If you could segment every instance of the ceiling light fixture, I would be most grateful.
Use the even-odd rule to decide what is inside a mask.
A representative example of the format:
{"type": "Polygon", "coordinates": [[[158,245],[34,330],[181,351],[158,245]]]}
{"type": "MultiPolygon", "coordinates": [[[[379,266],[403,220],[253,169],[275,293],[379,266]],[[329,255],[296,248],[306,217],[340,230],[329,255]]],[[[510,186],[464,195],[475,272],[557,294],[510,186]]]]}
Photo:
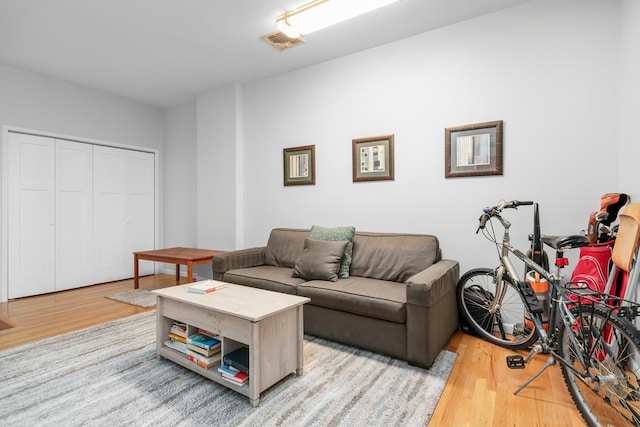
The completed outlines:
{"type": "Polygon", "coordinates": [[[276,20],[276,28],[291,38],[298,38],[318,30],[379,8],[400,0],[315,0],[292,11],[287,11],[281,15],[276,20]]]}

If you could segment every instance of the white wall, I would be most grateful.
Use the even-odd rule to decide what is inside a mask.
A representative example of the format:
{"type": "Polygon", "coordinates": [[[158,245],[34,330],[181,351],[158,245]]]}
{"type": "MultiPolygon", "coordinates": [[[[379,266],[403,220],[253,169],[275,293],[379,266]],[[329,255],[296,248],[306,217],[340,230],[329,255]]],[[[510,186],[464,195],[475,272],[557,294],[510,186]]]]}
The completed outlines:
{"type": "Polygon", "coordinates": [[[237,247],[236,233],[240,232],[236,198],[243,192],[238,186],[238,179],[237,175],[240,151],[237,146],[241,144],[242,134],[240,130],[242,118],[242,91],[240,86],[233,84],[198,95],[197,101],[197,243],[200,248],[228,250],[237,247]]]}
{"type": "Polygon", "coordinates": [[[621,183],[630,192],[633,202],[640,202],[640,168],[638,164],[640,157],[640,133],[637,126],[640,115],[640,69],[640,25],[640,3],[636,0],[620,0],[620,39],[619,94],[620,98],[619,109],[620,128],[619,132],[620,158],[619,166],[621,183]]]}
{"type": "MultiPolygon", "coordinates": [[[[614,136],[617,128],[618,4],[605,0],[544,0],[532,2],[336,60],[250,84],[244,87],[245,213],[245,246],[264,245],[270,229],[275,226],[352,225],[361,230],[433,233],[439,236],[445,256],[460,260],[462,270],[496,263],[489,242],[474,234],[481,208],[502,199],[531,199],[540,202],[543,230],[546,234],[578,232],[585,227],[589,213],[598,208],[601,193],[633,190],[618,186],[618,147],[614,136]],[[444,127],[503,119],[504,123],[504,176],[444,179],[444,127]],[[351,138],[395,133],[395,181],[351,183],[351,138]],[[316,186],[282,186],[282,148],[309,144],[316,144],[316,186]]],[[[514,239],[525,244],[531,225],[531,211],[523,208],[514,215],[514,239]]]]}
{"type": "Polygon", "coordinates": [[[196,247],[197,243],[196,187],[197,177],[197,127],[197,109],[195,100],[190,102],[167,109],[165,113],[165,130],[164,135],[165,147],[163,159],[163,165],[166,175],[163,182],[164,194],[164,203],[163,207],[165,223],[164,236],[164,247],[196,247]]]}
{"type": "Polygon", "coordinates": [[[5,65],[0,64],[0,124],[117,143],[160,149],[163,143],[163,110],[112,95],[93,89],[68,83],[5,65]]]}

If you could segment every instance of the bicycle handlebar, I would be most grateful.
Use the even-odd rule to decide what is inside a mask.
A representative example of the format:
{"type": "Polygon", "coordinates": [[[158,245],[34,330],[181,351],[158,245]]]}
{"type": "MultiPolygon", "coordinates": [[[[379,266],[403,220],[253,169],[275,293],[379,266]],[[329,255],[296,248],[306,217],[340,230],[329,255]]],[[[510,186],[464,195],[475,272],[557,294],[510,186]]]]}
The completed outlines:
{"type": "Polygon", "coordinates": [[[482,214],[479,219],[479,226],[476,232],[476,234],[482,229],[484,229],[488,220],[492,217],[499,216],[503,209],[516,209],[520,206],[532,205],[535,203],[532,201],[523,201],[513,200],[509,202],[502,201],[497,205],[493,207],[485,207],[482,214]]]}

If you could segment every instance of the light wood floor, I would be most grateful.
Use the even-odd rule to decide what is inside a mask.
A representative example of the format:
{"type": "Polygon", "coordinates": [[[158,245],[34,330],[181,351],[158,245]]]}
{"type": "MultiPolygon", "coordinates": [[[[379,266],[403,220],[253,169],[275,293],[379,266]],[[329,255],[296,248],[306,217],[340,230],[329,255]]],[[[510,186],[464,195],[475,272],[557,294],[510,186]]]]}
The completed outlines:
{"type": "MultiPolygon", "coordinates": [[[[5,303],[0,303],[0,321],[15,326],[9,329],[0,330],[0,350],[16,346],[48,337],[99,324],[155,309],[155,307],[146,309],[105,298],[107,296],[133,290],[133,279],[91,286],[72,290],[12,300],[5,303]]],[[[157,289],[174,285],[176,280],[174,275],[157,275],[140,278],[140,288],[157,289]]],[[[186,283],[186,278],[181,280],[186,283]]]]}
{"type": "MultiPolygon", "coordinates": [[[[458,331],[445,348],[458,354],[456,363],[429,426],[585,426],[567,391],[557,365],[552,367],[515,397],[512,392],[539,369],[546,360],[546,356],[540,354],[525,370],[511,370],[506,367],[505,357],[513,353],[458,331]]],[[[0,303],[0,350],[154,309],[140,308],[108,299],[103,297],[133,289],[133,280],[126,280],[57,293],[13,300],[6,303],[0,303]],[[14,326],[1,331],[3,322],[14,326]]],[[[140,288],[157,289],[176,284],[174,275],[155,275],[141,278],[140,288]]]]}

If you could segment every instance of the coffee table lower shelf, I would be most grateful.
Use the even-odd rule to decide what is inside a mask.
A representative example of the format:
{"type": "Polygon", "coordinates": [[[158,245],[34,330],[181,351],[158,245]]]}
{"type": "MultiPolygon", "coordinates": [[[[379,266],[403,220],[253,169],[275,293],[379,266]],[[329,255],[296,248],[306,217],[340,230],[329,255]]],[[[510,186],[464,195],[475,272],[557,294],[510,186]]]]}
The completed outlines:
{"type": "Polygon", "coordinates": [[[260,400],[251,398],[250,387],[250,380],[243,385],[235,384],[222,378],[222,375],[216,370],[220,365],[213,366],[208,369],[202,368],[187,358],[184,354],[163,345],[157,352],[159,358],[164,358],[184,367],[226,387],[231,389],[247,397],[251,400],[252,407],[258,406],[260,400]]]}
{"type": "Polygon", "coordinates": [[[249,398],[253,408],[259,405],[260,393],[292,373],[303,375],[303,305],[310,299],[233,284],[209,294],[189,293],[189,284],[153,291],[157,296],[157,355],[178,364],[249,398]],[[221,342],[221,361],[229,353],[243,346],[249,347],[249,380],[244,384],[236,384],[224,379],[215,366],[206,369],[188,359],[186,355],[164,344],[174,321],[187,324],[187,336],[202,329],[218,335],[221,342]]]}

